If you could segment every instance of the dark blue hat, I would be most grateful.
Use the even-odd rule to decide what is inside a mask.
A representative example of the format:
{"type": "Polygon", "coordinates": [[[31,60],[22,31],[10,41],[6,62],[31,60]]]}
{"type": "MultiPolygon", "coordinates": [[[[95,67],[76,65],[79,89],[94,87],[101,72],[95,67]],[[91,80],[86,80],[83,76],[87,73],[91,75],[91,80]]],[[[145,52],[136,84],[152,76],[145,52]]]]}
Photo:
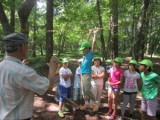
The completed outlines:
{"type": "Polygon", "coordinates": [[[11,52],[15,51],[20,47],[21,47],[22,44],[27,43],[28,43],[26,35],[22,33],[12,33],[3,37],[4,47],[7,52],[11,52]]]}
{"type": "Polygon", "coordinates": [[[22,33],[12,33],[3,37],[3,41],[7,42],[11,41],[19,43],[23,43],[28,42],[27,39],[26,35],[22,33]]]}

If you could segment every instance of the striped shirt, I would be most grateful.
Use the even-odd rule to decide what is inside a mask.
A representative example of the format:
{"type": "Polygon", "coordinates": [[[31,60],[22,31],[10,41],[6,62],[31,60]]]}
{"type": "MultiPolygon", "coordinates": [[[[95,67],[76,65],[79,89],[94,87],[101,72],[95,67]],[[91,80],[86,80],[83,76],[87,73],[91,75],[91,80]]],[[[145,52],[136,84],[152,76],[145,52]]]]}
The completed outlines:
{"type": "Polygon", "coordinates": [[[46,78],[39,76],[34,70],[27,66],[23,64],[22,64],[20,60],[14,57],[8,56],[6,56],[4,60],[1,62],[0,63],[0,120],[14,120],[30,118],[32,115],[33,111],[34,93],[36,93],[42,95],[46,92],[49,86],[49,80],[46,78]]]}

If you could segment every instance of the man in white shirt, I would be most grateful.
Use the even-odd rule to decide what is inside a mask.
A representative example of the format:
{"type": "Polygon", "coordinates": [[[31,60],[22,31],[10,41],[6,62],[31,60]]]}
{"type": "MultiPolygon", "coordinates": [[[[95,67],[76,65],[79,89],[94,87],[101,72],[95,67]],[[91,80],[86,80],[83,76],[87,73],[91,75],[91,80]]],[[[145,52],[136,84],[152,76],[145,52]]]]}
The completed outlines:
{"type": "Polygon", "coordinates": [[[34,95],[36,93],[40,95],[44,94],[53,87],[56,65],[57,65],[57,59],[56,57],[52,57],[50,62],[49,65],[49,79],[43,77],[39,75],[31,68],[26,65],[22,64],[22,59],[26,58],[28,47],[28,43],[27,39],[25,35],[21,33],[11,33],[3,38],[4,46],[6,53],[6,55],[4,59],[0,64],[0,120],[30,120],[32,116],[33,109],[34,95]]]}

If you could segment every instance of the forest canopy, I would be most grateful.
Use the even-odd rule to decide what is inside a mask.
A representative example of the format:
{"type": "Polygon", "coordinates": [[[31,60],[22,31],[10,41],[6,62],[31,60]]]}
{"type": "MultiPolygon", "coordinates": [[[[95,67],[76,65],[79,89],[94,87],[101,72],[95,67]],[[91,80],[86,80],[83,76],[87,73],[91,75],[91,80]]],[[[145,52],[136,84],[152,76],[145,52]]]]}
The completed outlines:
{"type": "MultiPolygon", "coordinates": [[[[160,7],[158,7],[160,4],[160,0],[131,0],[129,1],[123,0],[61,0],[2,0],[0,3],[0,36],[1,42],[3,36],[8,34],[12,32],[21,32],[25,33],[28,37],[30,41],[30,56],[36,57],[38,55],[45,56],[47,62],[53,54],[59,55],[63,52],[73,50],[78,50],[80,45],[87,37],[90,29],[99,28],[99,31],[97,37],[97,48],[96,53],[102,56],[104,59],[109,58],[113,58],[117,56],[122,54],[126,54],[136,60],[143,59],[145,54],[152,56],[155,55],[159,55],[160,41],[159,36],[160,38],[160,7]]],[[[1,49],[2,56],[4,53],[3,49],[1,49]]]]}

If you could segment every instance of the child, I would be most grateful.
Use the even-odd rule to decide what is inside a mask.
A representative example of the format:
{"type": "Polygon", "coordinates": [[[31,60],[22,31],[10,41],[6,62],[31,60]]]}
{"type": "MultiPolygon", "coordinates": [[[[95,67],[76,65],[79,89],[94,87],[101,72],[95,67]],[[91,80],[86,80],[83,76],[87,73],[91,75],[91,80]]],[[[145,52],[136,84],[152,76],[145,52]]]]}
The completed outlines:
{"type": "Polygon", "coordinates": [[[98,31],[98,29],[95,29],[94,34],[92,46],[91,46],[90,42],[86,41],[84,41],[81,45],[80,49],[78,50],[82,50],[84,55],[83,60],[81,64],[81,80],[82,94],[85,101],[85,104],[79,108],[82,110],[84,110],[89,107],[89,100],[91,100],[92,104],[92,112],[96,112],[98,109],[98,103],[97,103],[95,98],[91,90],[91,70],[92,60],[94,55],[93,51],[94,52],[95,45],[96,41],[96,35],[98,31]]]}
{"type": "Polygon", "coordinates": [[[92,67],[92,80],[91,78],[92,91],[96,99],[96,102],[97,100],[99,105],[100,105],[100,101],[102,93],[103,87],[103,80],[105,75],[105,71],[104,67],[101,66],[101,64],[102,62],[100,57],[95,57],[93,63],[94,61],[94,65],[92,67]]]}
{"type": "Polygon", "coordinates": [[[117,100],[117,98],[119,94],[120,90],[120,86],[121,82],[123,79],[123,74],[124,74],[122,69],[120,67],[123,60],[121,59],[123,58],[117,57],[116,57],[113,62],[113,66],[109,71],[109,76],[108,80],[109,82],[109,86],[110,84],[112,89],[110,98],[108,102],[109,102],[109,112],[108,110],[107,115],[111,115],[110,118],[112,120],[114,120],[116,116],[117,112],[117,105],[118,107],[117,103],[118,105],[117,100]],[[112,109],[112,105],[114,105],[114,109],[112,109]]]}
{"type": "Polygon", "coordinates": [[[158,89],[158,83],[160,82],[160,78],[157,74],[152,71],[153,69],[153,64],[150,60],[146,59],[145,59],[138,63],[141,65],[139,65],[139,69],[141,73],[142,83],[143,81],[142,88],[142,97],[141,104],[142,116],[142,120],[148,120],[146,119],[152,120],[156,120],[157,101],[158,89]]]}
{"type": "Polygon", "coordinates": [[[140,81],[140,76],[138,72],[136,70],[136,65],[138,64],[136,60],[131,60],[129,63],[128,67],[130,68],[124,72],[125,82],[124,80],[124,85],[123,100],[123,104],[121,110],[122,119],[124,116],[125,110],[128,103],[130,103],[130,114],[131,118],[133,116],[134,108],[135,101],[138,89],[138,87],[137,82],[140,81]]]}
{"type": "Polygon", "coordinates": [[[80,74],[81,76],[80,71],[80,67],[82,60],[83,59],[79,59],[78,62],[78,68],[76,69],[74,82],[74,86],[73,99],[75,101],[83,99],[82,98],[81,88],[80,81],[80,74]]]}
{"type": "Polygon", "coordinates": [[[108,59],[104,62],[106,62],[106,71],[108,75],[108,71],[112,66],[112,60],[108,59]]]}
{"type": "MultiPolygon", "coordinates": [[[[109,71],[111,67],[112,69],[112,60],[108,59],[104,62],[106,62],[106,76],[108,79],[109,75],[109,71]]],[[[108,94],[108,102],[110,100],[112,88],[111,87],[108,83],[110,82],[108,81],[106,81],[105,84],[105,89],[107,90],[108,94]]]]}
{"type": "Polygon", "coordinates": [[[68,67],[68,62],[69,62],[67,58],[63,58],[62,61],[62,66],[59,71],[60,81],[59,87],[60,93],[59,108],[59,109],[58,113],[59,117],[64,117],[64,111],[68,112],[70,110],[65,106],[66,98],[68,98],[69,100],[70,96],[71,88],[71,84],[70,79],[73,75],[71,71],[68,67]]]}

